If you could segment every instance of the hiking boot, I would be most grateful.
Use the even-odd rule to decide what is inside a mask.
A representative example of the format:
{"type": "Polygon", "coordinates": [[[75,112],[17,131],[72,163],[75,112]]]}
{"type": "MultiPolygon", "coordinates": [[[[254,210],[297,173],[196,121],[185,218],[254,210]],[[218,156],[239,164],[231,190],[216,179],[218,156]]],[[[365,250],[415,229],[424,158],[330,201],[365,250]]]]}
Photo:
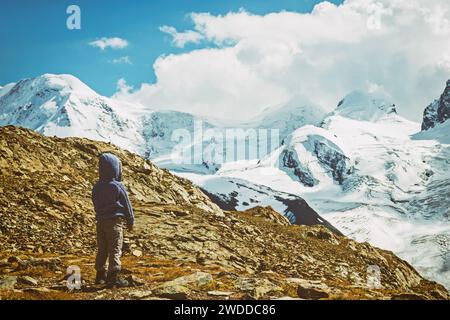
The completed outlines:
{"type": "Polygon", "coordinates": [[[97,271],[95,280],[95,284],[98,285],[104,285],[106,283],[107,275],[106,271],[97,271]]]}
{"type": "Polygon", "coordinates": [[[119,288],[123,287],[127,287],[129,286],[129,282],[127,280],[119,278],[119,273],[118,271],[109,272],[106,280],[107,287],[110,288],[116,287],[119,288]]]}

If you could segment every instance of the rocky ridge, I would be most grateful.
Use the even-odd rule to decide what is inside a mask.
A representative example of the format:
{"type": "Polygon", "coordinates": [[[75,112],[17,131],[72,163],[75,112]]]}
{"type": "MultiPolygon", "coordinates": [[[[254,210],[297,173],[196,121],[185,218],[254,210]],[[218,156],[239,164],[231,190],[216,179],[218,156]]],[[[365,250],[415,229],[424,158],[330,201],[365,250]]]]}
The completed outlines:
{"type": "Polygon", "coordinates": [[[438,100],[433,101],[424,111],[422,126],[422,130],[426,130],[430,129],[434,127],[439,123],[443,123],[450,118],[450,80],[448,80],[445,87],[444,91],[438,100]]]}

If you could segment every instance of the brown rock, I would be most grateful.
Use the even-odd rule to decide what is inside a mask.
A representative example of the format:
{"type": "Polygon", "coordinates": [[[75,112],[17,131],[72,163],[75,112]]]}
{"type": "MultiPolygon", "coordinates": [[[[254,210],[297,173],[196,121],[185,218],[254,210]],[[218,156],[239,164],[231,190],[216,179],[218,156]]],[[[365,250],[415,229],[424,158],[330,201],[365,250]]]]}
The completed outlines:
{"type": "Polygon", "coordinates": [[[11,276],[3,275],[5,276],[0,276],[0,290],[13,290],[17,282],[17,277],[15,276],[11,276]]]}
{"type": "Polygon", "coordinates": [[[25,285],[33,286],[37,286],[39,282],[35,279],[29,276],[21,276],[18,278],[18,282],[25,285]]]}
{"type": "Polygon", "coordinates": [[[391,299],[394,300],[427,300],[427,299],[424,295],[413,293],[403,293],[401,294],[397,294],[392,296],[391,299]]]}

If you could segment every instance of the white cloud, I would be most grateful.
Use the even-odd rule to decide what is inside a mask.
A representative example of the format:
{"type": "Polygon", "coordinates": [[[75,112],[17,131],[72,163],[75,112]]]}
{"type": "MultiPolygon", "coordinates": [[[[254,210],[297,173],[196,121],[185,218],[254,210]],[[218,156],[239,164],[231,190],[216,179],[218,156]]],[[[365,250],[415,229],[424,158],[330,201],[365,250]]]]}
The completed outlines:
{"type": "Polygon", "coordinates": [[[326,2],[319,3],[311,13],[280,12],[263,15],[255,15],[242,10],[218,16],[207,13],[191,13],[193,29],[178,33],[174,28],[164,27],[164,31],[172,34],[176,45],[183,46],[190,42],[198,43],[202,39],[206,47],[181,54],[161,56],[154,64],[157,83],[143,85],[133,93],[129,92],[122,97],[156,108],[170,108],[207,116],[248,119],[267,106],[279,105],[303,96],[331,110],[343,96],[355,89],[382,91],[396,103],[401,113],[416,120],[420,119],[425,106],[441,93],[446,81],[450,76],[450,2],[446,0],[348,0],[339,6],[326,2]],[[195,37],[184,36],[195,32],[195,37]]]}
{"type": "Polygon", "coordinates": [[[172,37],[172,43],[177,47],[182,48],[188,43],[198,43],[203,39],[203,35],[195,31],[189,30],[188,30],[184,32],[177,32],[177,30],[173,27],[167,26],[163,26],[161,27],[160,28],[160,32],[161,31],[168,34],[172,37]]]}
{"type": "Polygon", "coordinates": [[[130,58],[128,57],[130,56],[121,56],[123,57],[116,58],[111,60],[111,63],[116,64],[127,64],[131,65],[132,63],[130,58]]]}
{"type": "Polygon", "coordinates": [[[118,92],[115,97],[119,97],[122,95],[130,93],[133,88],[132,86],[129,86],[124,78],[120,78],[117,82],[117,88],[118,92]]]}
{"type": "Polygon", "coordinates": [[[102,50],[104,50],[108,48],[115,49],[122,49],[127,47],[128,45],[128,41],[124,39],[116,37],[106,38],[108,37],[103,37],[103,38],[90,42],[89,45],[99,48],[102,50]]]}

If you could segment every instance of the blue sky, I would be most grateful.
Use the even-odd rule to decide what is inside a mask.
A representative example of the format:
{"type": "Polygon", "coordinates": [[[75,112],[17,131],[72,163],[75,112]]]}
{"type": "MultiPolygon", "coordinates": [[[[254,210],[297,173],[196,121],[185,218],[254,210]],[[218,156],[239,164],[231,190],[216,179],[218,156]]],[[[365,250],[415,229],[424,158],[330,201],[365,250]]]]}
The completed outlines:
{"type": "MultiPolygon", "coordinates": [[[[125,78],[128,84],[137,86],[141,83],[151,83],[155,81],[152,66],[156,58],[162,54],[177,53],[192,50],[197,45],[189,44],[183,48],[177,48],[172,45],[170,37],[159,30],[161,25],[169,25],[181,30],[192,28],[192,23],[187,16],[190,12],[209,12],[214,15],[223,14],[243,8],[247,11],[256,14],[263,14],[282,11],[309,12],[319,0],[284,0],[280,1],[254,0],[226,0],[216,1],[194,0],[152,1],[121,1],[117,0],[103,1],[23,0],[19,1],[3,0],[0,5],[0,30],[1,48],[0,71],[0,85],[45,73],[69,73],[78,77],[102,95],[110,95],[115,92],[118,79],[125,78]],[[129,46],[120,50],[107,49],[102,51],[87,44],[101,37],[118,37],[128,40],[129,46]],[[77,4],[81,9],[82,30],[67,30],[66,25],[66,7],[71,4],[77,4]],[[133,64],[114,64],[110,61],[127,55],[133,64]]],[[[342,1],[334,0],[337,5],[342,1]]]]}

